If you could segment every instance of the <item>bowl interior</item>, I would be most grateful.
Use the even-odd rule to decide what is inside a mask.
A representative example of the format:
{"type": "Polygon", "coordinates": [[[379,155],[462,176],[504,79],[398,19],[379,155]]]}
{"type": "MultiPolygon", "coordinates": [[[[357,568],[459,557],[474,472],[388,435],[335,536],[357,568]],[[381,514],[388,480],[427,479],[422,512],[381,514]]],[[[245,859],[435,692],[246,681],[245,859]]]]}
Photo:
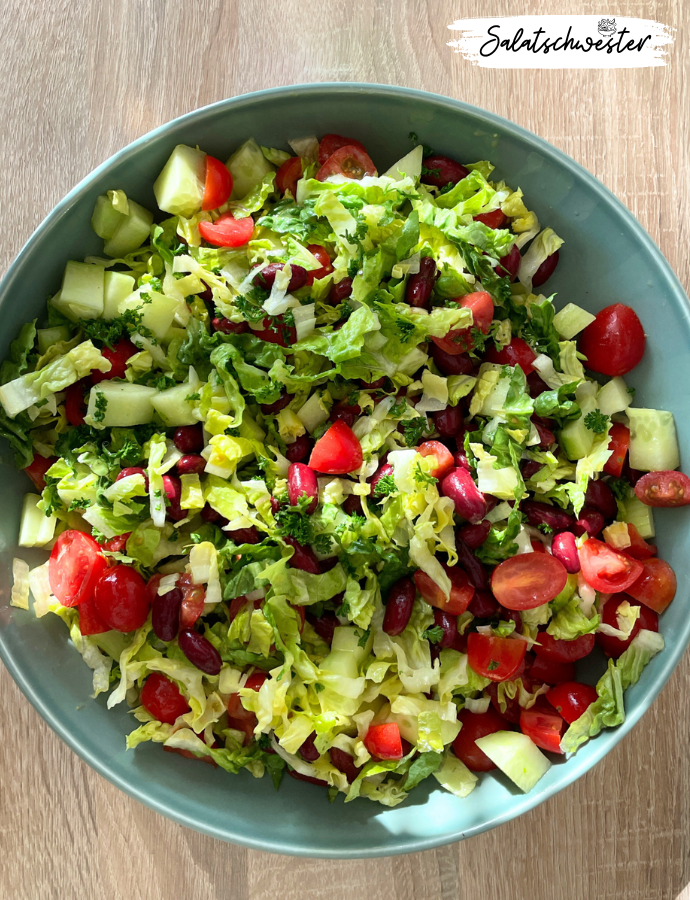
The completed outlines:
{"type": "MultiPolygon", "coordinates": [[[[44,314],[45,297],[58,289],[65,260],[101,252],[102,245],[89,226],[95,196],[118,187],[149,208],[156,208],[151,185],[176,143],[197,144],[221,160],[252,134],[262,144],[287,149],[286,140],[309,134],[342,133],[364,141],[380,172],[411,149],[410,131],[437,151],[463,161],[492,160],[496,177],[523,189],[530,207],[565,240],[559,267],[547,288],[558,292],[557,307],[571,301],[594,312],[618,300],[635,307],[648,335],[646,358],[628,380],[637,390],[636,405],[673,410],[682,447],[690,441],[690,395],[678,382],[690,344],[687,298],[657,247],[630,214],[601,184],[564,154],[511,123],[458,102],[405,89],[362,85],[318,85],[284,88],[241,97],[186,115],[132,144],[78,185],[37,230],[0,286],[3,327],[0,342],[2,357],[25,319],[44,314]]],[[[222,839],[277,852],[337,857],[369,856],[419,850],[474,834],[526,811],[579,777],[609,750],[641,716],[668,678],[690,638],[686,601],[690,547],[687,511],[677,510],[657,514],[657,543],[678,574],[678,597],[661,619],[667,649],[655,658],[626,697],[627,723],[594,739],[573,758],[555,765],[530,795],[523,795],[500,777],[486,777],[464,802],[426,782],[400,807],[390,810],[366,801],[328,804],[322,789],[287,779],[277,794],[268,778],[256,781],[245,771],[236,778],[147,744],[127,753],[123,736],[135,725],[123,705],[107,712],[104,697],[91,701],[91,674],[69,642],[64,625],[51,615],[37,621],[32,613],[0,606],[0,654],[25,694],[54,729],[96,770],[139,800],[182,823],[222,839]]],[[[4,514],[0,523],[0,598],[9,599],[11,560],[16,554],[37,565],[46,554],[16,548],[21,501],[29,483],[12,467],[10,450],[3,444],[0,476],[4,514]]]]}

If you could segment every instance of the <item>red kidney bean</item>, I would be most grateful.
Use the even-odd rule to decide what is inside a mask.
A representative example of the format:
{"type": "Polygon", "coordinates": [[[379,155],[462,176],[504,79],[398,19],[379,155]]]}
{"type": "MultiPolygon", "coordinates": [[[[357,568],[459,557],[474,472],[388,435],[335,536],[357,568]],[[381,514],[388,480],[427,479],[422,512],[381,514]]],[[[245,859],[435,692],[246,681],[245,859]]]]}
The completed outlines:
{"type": "MultiPolygon", "coordinates": [[[[484,494],[485,500],[487,504],[487,515],[497,504],[497,499],[493,496],[488,494],[484,494]]],[[[506,501],[512,506],[514,506],[514,501],[506,501]]]]}
{"type": "MultiPolygon", "coordinates": [[[[499,606],[499,619],[503,621],[513,621],[515,624],[515,631],[519,633],[522,631],[522,621],[521,614],[517,611],[508,609],[502,606],[499,606]]],[[[517,673],[514,677],[518,677],[517,673]]]]}
{"type": "Polygon", "coordinates": [[[340,420],[344,422],[351,428],[356,418],[361,415],[361,407],[357,404],[350,405],[342,401],[338,401],[332,408],[330,414],[330,421],[334,422],[340,420]]]}
{"type": "MultiPolygon", "coordinates": [[[[207,285],[205,290],[197,295],[198,297],[206,302],[212,302],[213,298],[212,289],[209,287],[207,285]]],[[[207,283],[202,281],[202,285],[207,283]]]]}
{"type": "Polygon", "coordinates": [[[388,593],[383,623],[383,631],[392,636],[400,635],[407,626],[412,613],[416,592],[415,584],[409,577],[403,577],[393,584],[388,593]]]}
{"type": "Polygon", "coordinates": [[[538,433],[540,440],[539,446],[547,450],[555,441],[555,437],[553,433],[550,429],[548,420],[539,417],[535,415],[530,418],[538,433]]]}
{"type": "Polygon", "coordinates": [[[526,515],[528,523],[533,526],[546,525],[556,532],[566,531],[574,525],[574,517],[570,514],[553,506],[537,501],[527,501],[522,503],[521,510],[526,515]]]}
{"type": "MultiPolygon", "coordinates": [[[[266,289],[271,289],[275,281],[277,274],[282,271],[285,265],[284,263],[272,263],[265,267],[258,275],[255,280],[257,284],[266,289]]],[[[294,291],[304,286],[307,282],[308,274],[304,268],[295,264],[291,264],[291,268],[292,274],[287,289],[289,291],[294,291]]]]}
{"type": "Polygon", "coordinates": [[[166,642],[172,641],[176,637],[178,632],[181,606],[183,599],[183,594],[180,589],[175,588],[162,595],[157,594],[153,603],[152,612],[152,627],[154,632],[159,639],[166,642]]]}
{"type": "Polygon", "coordinates": [[[287,393],[283,393],[279,399],[273,403],[269,404],[260,404],[261,412],[265,415],[269,415],[276,414],[288,406],[293,398],[293,396],[287,393]]]}
{"type": "Polygon", "coordinates": [[[500,608],[498,603],[490,592],[486,590],[475,590],[475,593],[468,607],[468,611],[477,618],[486,619],[495,617],[498,613],[500,608]]]}
{"type": "Polygon", "coordinates": [[[489,579],[487,571],[485,567],[477,558],[472,550],[460,539],[456,537],[456,548],[460,566],[467,574],[475,590],[488,590],[489,586],[489,579]]]}
{"type": "Polygon", "coordinates": [[[194,454],[190,454],[182,457],[177,463],[176,467],[178,475],[197,474],[201,474],[205,471],[206,461],[201,455],[194,454]]]}
{"type": "Polygon", "coordinates": [[[349,783],[352,783],[358,776],[360,771],[356,766],[354,762],[354,758],[346,752],[336,747],[331,747],[329,751],[330,759],[333,766],[345,774],[349,783]]]}
{"type": "Polygon", "coordinates": [[[271,495],[270,502],[271,506],[271,510],[274,516],[276,515],[281,508],[282,504],[279,500],[272,496],[271,495]]]}
{"type": "Polygon", "coordinates": [[[466,525],[459,529],[458,535],[471,550],[476,550],[485,542],[491,529],[491,522],[487,519],[475,524],[466,525]]]}
{"type": "Polygon", "coordinates": [[[174,475],[163,475],[163,486],[166,496],[170,502],[166,509],[166,515],[177,522],[185,518],[189,515],[187,510],[182,510],[180,506],[181,494],[181,483],[179,478],[174,475]]]}
{"type": "Polygon", "coordinates": [[[315,510],[318,504],[318,487],[317,478],[315,472],[308,466],[302,463],[292,463],[289,467],[287,476],[289,501],[291,506],[296,506],[301,497],[305,496],[310,498],[311,502],[306,510],[307,514],[312,514],[315,510]]]}
{"type": "Polygon", "coordinates": [[[228,524],[228,520],[215,510],[207,503],[201,511],[201,518],[205,521],[211,524],[217,524],[220,528],[228,524]]]}
{"type": "Polygon", "coordinates": [[[618,508],[615,496],[606,482],[599,480],[589,482],[585,497],[585,503],[587,507],[595,509],[603,515],[606,520],[614,520],[618,513],[618,508]]]}
{"type": "Polygon", "coordinates": [[[644,473],[641,472],[630,467],[627,458],[626,459],[623,467],[622,474],[630,483],[634,487],[644,473]]]}
{"type": "Polygon", "coordinates": [[[290,536],[284,536],[283,539],[285,543],[294,548],[294,553],[289,562],[290,566],[307,572],[311,574],[320,574],[320,570],[319,563],[311,547],[306,547],[302,545],[290,536]]]}
{"type": "Polygon", "coordinates": [[[532,280],[532,287],[538,287],[545,283],[550,278],[557,266],[559,259],[559,251],[557,250],[547,258],[539,267],[535,273],[532,280]]]}
{"type": "Polygon", "coordinates": [[[456,436],[464,432],[464,425],[462,411],[459,406],[449,406],[444,410],[432,413],[432,417],[437,431],[443,437],[449,437],[456,436]]]}
{"type": "Polygon", "coordinates": [[[577,520],[572,527],[574,534],[579,537],[587,533],[590,537],[594,537],[601,532],[605,524],[604,516],[598,511],[590,508],[584,507],[581,511],[577,520]]]}
{"type": "Polygon", "coordinates": [[[346,277],[331,287],[328,297],[328,302],[334,305],[338,305],[351,296],[352,292],[353,279],[349,277],[346,277]]]}
{"type": "Polygon", "coordinates": [[[454,454],[454,458],[455,466],[466,470],[470,473],[471,469],[464,450],[457,450],[454,454]]]}
{"type": "Polygon", "coordinates": [[[551,548],[552,555],[561,562],[569,574],[575,574],[580,571],[580,563],[575,538],[572,532],[564,531],[554,536],[551,548]]]}
{"type": "Polygon", "coordinates": [[[338,556],[334,556],[326,559],[319,560],[319,569],[321,575],[333,569],[338,564],[339,560],[338,556]]]}
{"type": "Polygon", "coordinates": [[[385,384],[386,380],[386,376],[382,376],[382,377],[372,382],[366,382],[360,379],[361,388],[368,391],[373,391],[381,389],[385,384]]]}
{"type": "Polygon", "coordinates": [[[246,528],[234,529],[228,532],[226,532],[236,545],[245,544],[258,544],[262,539],[256,527],[252,525],[252,526],[246,528]]]}
{"type": "Polygon", "coordinates": [[[436,608],[433,610],[435,625],[443,628],[443,636],[437,645],[443,648],[448,648],[452,646],[457,636],[457,617],[453,616],[446,612],[436,608]]]}
{"type": "Polygon", "coordinates": [[[548,385],[544,382],[536,371],[533,371],[527,377],[527,384],[531,398],[536,398],[542,393],[549,390],[548,385]]]}
{"type": "Polygon", "coordinates": [[[363,510],[361,497],[357,495],[352,494],[347,496],[342,506],[343,511],[349,516],[356,515],[363,515],[363,510]]]}
{"type": "Polygon", "coordinates": [[[420,269],[418,273],[410,275],[406,285],[405,298],[407,303],[413,307],[424,308],[428,308],[437,273],[437,267],[435,261],[430,257],[424,257],[420,262],[420,269]]]}
{"type": "Polygon", "coordinates": [[[325,612],[319,617],[313,617],[308,614],[307,617],[318,635],[329,645],[332,643],[334,631],[340,624],[336,615],[331,612],[325,612]]]}
{"type": "Polygon", "coordinates": [[[430,342],[429,349],[432,358],[441,372],[445,375],[455,375],[459,374],[468,375],[472,373],[474,367],[473,363],[468,354],[453,355],[449,354],[433,342],[430,342]]]}
{"type": "Polygon", "coordinates": [[[218,331],[225,334],[241,334],[249,332],[249,325],[246,321],[240,322],[233,322],[223,317],[216,317],[212,319],[212,327],[214,331],[218,331]]]}
{"type": "Polygon", "coordinates": [[[542,464],[532,460],[526,460],[521,465],[521,470],[524,480],[528,480],[538,473],[543,468],[542,464]]]}
{"type": "Polygon", "coordinates": [[[201,424],[178,427],[174,433],[173,442],[175,447],[184,454],[198,453],[203,449],[204,445],[203,431],[201,424]]]}
{"type": "Polygon", "coordinates": [[[208,641],[206,637],[197,632],[187,629],[180,632],[178,639],[178,643],[181,650],[190,662],[206,674],[214,676],[219,674],[222,666],[222,659],[217,649],[208,641]]]}
{"type": "Polygon", "coordinates": [[[521,261],[521,256],[519,248],[514,243],[508,254],[500,258],[499,263],[493,270],[501,277],[508,276],[512,282],[517,276],[521,261]]]}
{"type": "Polygon", "coordinates": [[[376,486],[381,479],[386,476],[392,476],[394,473],[393,467],[387,463],[382,463],[376,471],[368,480],[368,482],[371,487],[371,495],[373,498],[376,486]]]}
{"type": "Polygon", "coordinates": [[[440,492],[453,500],[456,513],[473,524],[477,524],[485,517],[487,510],[487,504],[484,496],[477,487],[471,475],[466,469],[458,467],[452,470],[440,483],[440,492]]]}
{"type": "Polygon", "coordinates": [[[316,733],[312,732],[306,739],[300,747],[299,752],[300,756],[307,762],[314,762],[319,759],[320,755],[314,744],[316,733]]]}
{"type": "Polygon", "coordinates": [[[291,463],[301,462],[308,457],[315,442],[309,437],[304,435],[299,437],[291,444],[287,446],[285,456],[291,463]]]}
{"type": "Polygon", "coordinates": [[[428,171],[420,177],[421,183],[432,185],[440,188],[444,187],[448,184],[455,184],[463,179],[469,174],[469,170],[454,160],[442,155],[433,155],[423,159],[423,167],[428,171]]]}
{"type": "Polygon", "coordinates": [[[141,467],[127,467],[120,470],[115,480],[118,481],[129,476],[139,474],[144,476],[145,482],[145,489],[148,493],[149,485],[148,475],[145,469],[141,467]]]}

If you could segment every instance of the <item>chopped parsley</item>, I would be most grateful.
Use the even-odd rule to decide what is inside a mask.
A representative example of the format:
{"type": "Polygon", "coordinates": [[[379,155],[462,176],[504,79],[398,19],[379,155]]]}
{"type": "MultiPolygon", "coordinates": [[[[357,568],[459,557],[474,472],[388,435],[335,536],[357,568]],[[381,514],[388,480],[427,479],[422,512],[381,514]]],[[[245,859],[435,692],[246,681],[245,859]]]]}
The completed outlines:
{"type": "Polygon", "coordinates": [[[415,482],[421,485],[428,484],[432,485],[437,483],[438,479],[422,470],[420,462],[417,462],[414,472],[414,478],[415,482]]]}
{"type": "Polygon", "coordinates": [[[587,429],[597,434],[603,434],[607,431],[611,417],[603,414],[598,408],[585,416],[584,423],[587,429]]]}
{"type": "Polygon", "coordinates": [[[374,488],[373,495],[376,498],[387,496],[397,491],[397,487],[395,483],[394,477],[392,474],[388,474],[381,477],[376,484],[374,488]]]}
{"type": "Polygon", "coordinates": [[[99,422],[103,422],[107,408],[108,402],[106,397],[101,391],[97,391],[96,394],[95,410],[93,416],[94,421],[99,422]]]}
{"type": "Polygon", "coordinates": [[[418,444],[423,434],[428,432],[428,422],[426,418],[422,416],[411,419],[402,421],[404,439],[407,447],[413,447],[418,444]]]}
{"type": "Polygon", "coordinates": [[[427,640],[432,643],[437,644],[443,639],[444,631],[440,625],[436,625],[425,630],[422,635],[422,638],[427,640]]]}

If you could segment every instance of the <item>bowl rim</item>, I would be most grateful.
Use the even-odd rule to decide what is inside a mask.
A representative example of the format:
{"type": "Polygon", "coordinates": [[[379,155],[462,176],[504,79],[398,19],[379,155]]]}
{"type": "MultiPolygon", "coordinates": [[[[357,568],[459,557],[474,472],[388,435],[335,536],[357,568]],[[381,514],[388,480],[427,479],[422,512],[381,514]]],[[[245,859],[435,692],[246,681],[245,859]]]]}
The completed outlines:
{"type": "MultiPolygon", "coordinates": [[[[209,836],[255,850],[289,855],[336,859],[372,858],[424,851],[479,834],[524,814],[575,782],[595,765],[624,738],[650,707],[667,682],[690,642],[690,622],[688,618],[677,645],[663,653],[654,683],[621,725],[601,733],[587,757],[571,756],[569,769],[557,782],[537,793],[519,796],[506,812],[471,827],[425,838],[404,839],[399,833],[388,846],[373,846],[364,850],[343,848],[316,849],[293,842],[255,840],[232,828],[214,826],[202,818],[190,819],[189,814],[178,812],[174,805],[152,797],[112,770],[107,763],[83,748],[27,681],[0,631],[0,656],[18,687],[43,719],[81,759],[99,774],[134,799],[171,820],[209,836]]],[[[77,183],[42,220],[24,244],[0,281],[0,295],[6,292],[9,284],[17,274],[32,246],[70,206],[89,190],[94,182],[115,164],[124,161],[142,147],[180,125],[213,116],[218,111],[253,103],[268,97],[282,94],[357,93],[413,99],[469,114],[489,128],[497,126],[521,140],[585,182],[601,201],[623,218],[631,232],[650,248],[666,281],[665,288],[678,299],[678,312],[690,328],[690,302],[679,279],[656,243],[631,212],[616,195],[583,166],[563,151],[527,129],[497,114],[468,103],[431,92],[395,85],[361,82],[325,82],[285,85],[241,94],[203,106],[168,121],[134,140],[108,158],[77,183]]]]}

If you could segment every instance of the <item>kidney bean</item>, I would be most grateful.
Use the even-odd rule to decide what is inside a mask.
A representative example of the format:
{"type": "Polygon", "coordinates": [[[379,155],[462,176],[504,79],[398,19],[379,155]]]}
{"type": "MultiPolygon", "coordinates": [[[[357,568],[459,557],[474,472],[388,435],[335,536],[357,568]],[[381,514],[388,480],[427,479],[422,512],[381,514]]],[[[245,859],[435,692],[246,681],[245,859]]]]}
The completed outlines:
{"type": "Polygon", "coordinates": [[[554,253],[547,257],[534,274],[532,281],[532,287],[538,287],[545,283],[551,276],[557,267],[559,259],[559,252],[557,249],[554,253]]]}
{"type": "Polygon", "coordinates": [[[606,482],[599,480],[589,482],[585,497],[585,503],[587,507],[595,509],[603,515],[606,520],[614,520],[618,512],[618,508],[615,496],[606,482]]]}
{"type": "Polygon", "coordinates": [[[559,532],[567,530],[573,526],[574,522],[574,517],[570,514],[560,509],[538,501],[527,501],[522,504],[521,509],[526,516],[529,524],[536,527],[543,524],[553,529],[553,532],[559,532]]]}
{"type": "Polygon", "coordinates": [[[163,486],[166,496],[170,502],[166,509],[166,515],[170,518],[176,521],[180,521],[188,516],[188,510],[182,510],[180,506],[181,494],[181,483],[179,478],[174,475],[163,475],[163,486]]]}
{"type": "Polygon", "coordinates": [[[127,467],[120,470],[115,480],[118,481],[128,476],[139,474],[144,476],[145,482],[145,489],[148,493],[149,485],[148,475],[145,469],[141,467],[127,467]]]}
{"type": "Polygon", "coordinates": [[[449,437],[456,436],[464,432],[464,425],[462,411],[459,406],[449,406],[444,410],[432,413],[432,418],[434,422],[436,429],[442,437],[449,437]]]}
{"type": "MultiPolygon", "coordinates": [[[[498,683],[492,682],[487,686],[486,690],[491,699],[491,704],[495,710],[499,713],[509,722],[515,725],[519,725],[521,710],[519,703],[518,697],[511,698],[504,694],[506,705],[505,711],[502,709],[498,699],[498,683]]],[[[519,677],[515,674],[513,678],[519,677]]]]}
{"type": "Polygon", "coordinates": [[[440,483],[440,492],[453,500],[456,513],[473,524],[480,522],[485,517],[487,510],[487,504],[484,496],[476,486],[471,475],[466,469],[458,467],[452,470],[440,483]]]}
{"type": "Polygon", "coordinates": [[[509,253],[499,259],[499,263],[493,270],[501,277],[509,277],[511,282],[515,280],[521,263],[521,256],[519,248],[514,243],[509,253]]]}
{"type": "Polygon", "coordinates": [[[329,751],[330,759],[333,766],[345,774],[349,783],[352,783],[358,776],[360,771],[354,763],[354,759],[351,755],[337,747],[331,747],[329,751]]]}
{"type": "Polygon", "coordinates": [[[471,550],[476,550],[485,542],[491,529],[491,522],[487,519],[485,519],[476,524],[465,525],[458,531],[458,535],[471,550]]]}
{"type": "Polygon", "coordinates": [[[338,305],[351,296],[352,292],[353,279],[349,277],[346,277],[331,287],[328,297],[328,302],[333,305],[338,305]]]}
{"type": "Polygon", "coordinates": [[[307,617],[318,635],[329,645],[332,643],[334,631],[340,624],[336,615],[331,612],[325,612],[319,617],[313,617],[308,614],[307,617]]]}
{"type": "Polygon", "coordinates": [[[552,555],[561,562],[569,574],[575,574],[580,571],[580,563],[575,538],[572,532],[564,531],[554,536],[551,548],[552,555]]]}
{"type": "Polygon", "coordinates": [[[350,405],[342,401],[338,401],[332,408],[330,414],[330,421],[334,422],[340,420],[344,422],[351,428],[356,418],[361,415],[361,407],[357,404],[350,405]]]}
{"type": "Polygon", "coordinates": [[[381,479],[386,476],[392,476],[394,473],[393,467],[387,463],[382,463],[376,471],[368,480],[371,487],[371,495],[373,498],[376,486],[381,479]]]}
{"type": "Polygon", "coordinates": [[[180,589],[175,588],[162,595],[157,594],[154,600],[152,610],[152,627],[154,632],[159,639],[166,642],[172,641],[177,636],[179,625],[181,604],[183,600],[183,594],[180,589]]]}
{"type": "Polygon", "coordinates": [[[363,510],[361,497],[357,495],[352,494],[347,496],[342,506],[343,511],[349,516],[356,515],[363,515],[363,510]]]}
{"type": "MultiPolygon", "coordinates": [[[[513,621],[515,624],[515,631],[519,633],[522,631],[522,621],[521,614],[517,611],[508,609],[500,605],[498,615],[500,620],[505,621],[513,621]]],[[[512,677],[518,677],[517,673],[516,675],[512,677]]]]}
{"type": "Polygon", "coordinates": [[[440,188],[444,187],[448,184],[455,184],[467,176],[470,172],[465,167],[454,160],[442,155],[433,155],[423,159],[423,167],[427,170],[425,174],[422,174],[420,179],[422,183],[432,185],[440,188]]]}
{"type": "Polygon", "coordinates": [[[260,543],[261,537],[256,527],[252,525],[252,526],[246,528],[234,529],[228,532],[226,532],[236,545],[245,544],[252,544],[252,545],[260,543]]]}
{"type": "Polygon", "coordinates": [[[603,529],[605,522],[603,515],[597,510],[585,507],[581,511],[577,520],[572,527],[573,532],[577,537],[587,534],[591,537],[595,537],[603,529]]]}
{"type": "Polygon", "coordinates": [[[548,385],[544,382],[536,371],[532,371],[527,377],[527,384],[531,398],[535,398],[544,392],[549,390],[548,385]]]}
{"type": "Polygon", "coordinates": [[[307,762],[314,762],[319,759],[320,755],[314,744],[316,733],[312,732],[306,739],[300,747],[299,752],[300,756],[307,762]]]}
{"type": "Polygon", "coordinates": [[[315,510],[318,504],[318,485],[315,472],[308,466],[302,463],[292,463],[289,467],[287,476],[289,501],[291,506],[296,506],[301,497],[305,496],[309,498],[311,502],[306,510],[307,514],[312,514],[315,510]]]}
{"type": "Polygon", "coordinates": [[[490,592],[486,590],[475,590],[474,595],[468,607],[468,611],[477,618],[486,619],[495,617],[498,613],[500,607],[498,603],[490,592]]]}
{"type": "Polygon", "coordinates": [[[246,321],[240,322],[233,322],[223,317],[214,317],[211,324],[214,331],[218,331],[225,334],[241,334],[246,333],[250,330],[249,325],[246,321]]]}
{"type": "Polygon", "coordinates": [[[489,586],[489,581],[488,574],[485,567],[477,558],[472,550],[466,545],[462,539],[456,538],[456,548],[460,566],[467,574],[475,590],[488,590],[489,586]]]}
{"type": "Polygon", "coordinates": [[[205,521],[211,524],[217,524],[220,528],[228,524],[228,520],[215,510],[207,503],[201,511],[201,518],[205,521]]]}
{"type": "Polygon", "coordinates": [[[205,471],[206,461],[201,455],[193,454],[189,454],[184,456],[177,462],[176,467],[178,475],[201,474],[205,471]]]}
{"type": "Polygon", "coordinates": [[[430,257],[424,257],[420,262],[420,269],[418,273],[409,276],[406,286],[405,297],[407,303],[414,307],[423,308],[428,308],[437,273],[437,269],[435,261],[430,257]]]}
{"type": "Polygon", "coordinates": [[[443,635],[438,644],[441,648],[448,648],[452,646],[457,636],[457,617],[439,609],[435,608],[433,609],[435,625],[440,626],[443,630],[443,635]]]}
{"type": "Polygon", "coordinates": [[[540,441],[539,446],[547,450],[555,441],[555,437],[552,431],[550,430],[548,421],[535,415],[531,419],[539,435],[540,441]]]}
{"type": "Polygon", "coordinates": [[[173,442],[176,448],[184,454],[198,453],[203,449],[204,445],[203,431],[201,424],[178,427],[174,433],[173,442]]]}
{"type": "Polygon", "coordinates": [[[372,382],[367,382],[360,380],[361,385],[362,389],[369,391],[369,392],[381,389],[385,385],[386,381],[386,376],[382,376],[382,377],[372,382]]]}
{"type": "Polygon", "coordinates": [[[393,584],[389,591],[385,611],[383,623],[383,631],[392,636],[400,635],[407,626],[412,613],[416,592],[415,584],[409,577],[403,577],[393,584]]]}
{"type": "Polygon", "coordinates": [[[311,547],[306,547],[302,545],[290,536],[284,536],[283,539],[285,543],[294,548],[294,553],[289,562],[290,566],[307,572],[311,574],[320,574],[320,570],[319,563],[311,547]]]}
{"type": "MultiPolygon", "coordinates": [[[[257,284],[266,289],[271,289],[275,281],[277,274],[282,271],[285,265],[284,263],[272,263],[265,267],[259,274],[255,280],[257,284]]],[[[307,282],[308,274],[304,268],[295,264],[291,264],[291,268],[292,274],[287,289],[289,291],[294,291],[304,286],[307,282]]]]}
{"type": "Polygon", "coordinates": [[[293,398],[293,396],[287,393],[283,393],[279,399],[273,403],[269,404],[260,404],[261,412],[265,415],[271,415],[276,414],[288,406],[293,398]]]}
{"type": "Polygon", "coordinates": [[[468,354],[453,355],[449,354],[433,342],[430,342],[429,347],[430,354],[440,371],[445,375],[468,375],[472,373],[473,369],[473,363],[468,354]]]}
{"type": "Polygon", "coordinates": [[[471,469],[464,450],[457,450],[454,454],[454,458],[455,466],[466,470],[470,473],[471,469]]]}
{"type": "Polygon", "coordinates": [[[334,556],[326,559],[319,560],[319,569],[321,575],[333,569],[338,564],[339,560],[338,556],[334,556]]]}
{"type": "Polygon", "coordinates": [[[543,466],[538,462],[531,460],[526,460],[521,465],[521,470],[524,480],[528,480],[538,473],[543,466]]]}
{"type": "Polygon", "coordinates": [[[301,462],[308,457],[315,442],[305,434],[296,439],[293,443],[287,446],[285,455],[288,460],[293,463],[301,462]]]}
{"type": "Polygon", "coordinates": [[[187,629],[180,632],[178,639],[179,647],[190,662],[206,674],[214,676],[219,674],[222,666],[221,656],[215,647],[208,641],[206,637],[197,632],[187,629]]]}
{"type": "Polygon", "coordinates": [[[622,474],[630,483],[634,487],[644,473],[640,471],[631,468],[628,461],[627,456],[623,468],[622,474]]]}

